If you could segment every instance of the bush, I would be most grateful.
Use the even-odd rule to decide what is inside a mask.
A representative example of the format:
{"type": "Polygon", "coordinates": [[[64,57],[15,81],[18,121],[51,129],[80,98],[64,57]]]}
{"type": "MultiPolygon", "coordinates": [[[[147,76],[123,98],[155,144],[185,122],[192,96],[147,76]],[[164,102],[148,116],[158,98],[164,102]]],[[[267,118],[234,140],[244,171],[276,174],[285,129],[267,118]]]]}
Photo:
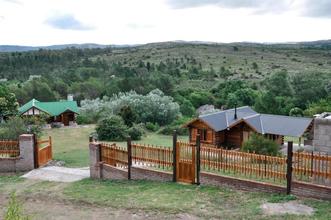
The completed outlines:
{"type": "Polygon", "coordinates": [[[96,122],[92,120],[94,119],[93,118],[88,116],[87,114],[81,114],[77,116],[76,119],[77,124],[92,124],[96,122]]]}
{"type": "Polygon", "coordinates": [[[124,121],[121,117],[116,115],[113,115],[109,117],[104,119],[103,119],[97,124],[96,131],[100,140],[113,141],[125,141],[128,136],[127,127],[124,123],[124,121]]]}
{"type": "Polygon", "coordinates": [[[266,138],[259,134],[253,134],[249,137],[251,138],[243,144],[242,150],[248,152],[254,152],[259,154],[276,156],[277,155],[279,154],[278,144],[274,141],[266,138]]]}
{"type": "Polygon", "coordinates": [[[127,130],[128,134],[131,138],[133,140],[141,140],[141,138],[145,133],[145,131],[142,125],[140,123],[139,125],[135,124],[127,130]]]}
{"type": "Polygon", "coordinates": [[[160,127],[157,123],[147,122],[145,126],[147,130],[154,132],[158,131],[160,128],[160,127]]]}
{"type": "Polygon", "coordinates": [[[177,134],[180,135],[188,135],[188,128],[183,128],[182,126],[186,123],[191,120],[191,118],[183,117],[180,118],[176,120],[172,123],[171,124],[164,127],[158,132],[161,134],[168,135],[172,135],[175,129],[176,131],[177,129],[177,134]]]}
{"type": "Polygon", "coordinates": [[[0,124],[0,139],[6,139],[17,140],[21,134],[35,134],[38,136],[40,136],[42,132],[42,128],[45,124],[45,122],[42,117],[33,117],[22,119],[24,118],[18,117],[13,117],[8,119],[5,123],[0,124]]]}

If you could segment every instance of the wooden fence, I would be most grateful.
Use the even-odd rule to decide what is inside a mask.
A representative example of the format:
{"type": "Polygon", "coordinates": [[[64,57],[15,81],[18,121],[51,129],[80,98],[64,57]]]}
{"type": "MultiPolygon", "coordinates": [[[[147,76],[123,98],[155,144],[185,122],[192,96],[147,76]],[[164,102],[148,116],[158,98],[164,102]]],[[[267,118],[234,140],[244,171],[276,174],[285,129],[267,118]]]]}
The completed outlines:
{"type": "Polygon", "coordinates": [[[0,158],[9,158],[18,157],[20,155],[19,142],[14,140],[0,140],[0,158]]]}
{"type": "Polygon", "coordinates": [[[233,174],[237,174],[241,176],[253,177],[259,179],[270,179],[276,181],[281,181],[286,180],[286,157],[280,157],[268,156],[259,154],[242,152],[217,148],[205,147],[201,147],[200,153],[201,163],[201,170],[210,171],[215,171],[233,174]]]}
{"type": "Polygon", "coordinates": [[[322,153],[310,152],[312,153],[300,152],[294,152],[293,155],[293,174],[294,178],[299,180],[306,181],[310,181],[322,183],[328,178],[331,183],[331,156],[320,154],[322,153]]]}
{"type": "Polygon", "coordinates": [[[101,147],[100,154],[100,160],[106,164],[117,167],[124,168],[128,168],[128,152],[126,148],[117,146],[114,142],[114,144],[101,143],[100,146],[101,147]]]}
{"type": "Polygon", "coordinates": [[[171,148],[167,147],[150,145],[146,144],[140,144],[132,143],[132,160],[133,164],[164,169],[169,169],[173,167],[173,151],[171,148]]]}
{"type": "Polygon", "coordinates": [[[38,167],[42,166],[46,164],[50,161],[52,160],[52,140],[50,136],[48,137],[50,138],[43,140],[39,140],[36,142],[37,158],[37,167],[38,167]]]}

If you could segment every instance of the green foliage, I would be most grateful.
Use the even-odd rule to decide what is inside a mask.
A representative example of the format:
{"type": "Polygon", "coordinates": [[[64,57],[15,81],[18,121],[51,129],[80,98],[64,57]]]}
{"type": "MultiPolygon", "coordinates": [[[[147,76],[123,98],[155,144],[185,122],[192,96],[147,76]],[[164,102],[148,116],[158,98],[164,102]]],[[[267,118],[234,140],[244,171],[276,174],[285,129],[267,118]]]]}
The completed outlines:
{"type": "Polygon", "coordinates": [[[128,135],[127,131],[128,129],[124,122],[124,121],[120,116],[112,115],[107,118],[100,120],[98,124],[97,123],[96,131],[98,135],[99,140],[112,141],[122,141],[127,139],[128,135]]]}
{"type": "Polygon", "coordinates": [[[12,117],[5,121],[5,123],[0,124],[0,139],[7,139],[18,140],[19,136],[22,134],[35,134],[39,137],[42,133],[42,128],[45,124],[44,118],[40,117],[36,117],[26,118],[24,119],[20,117],[16,116],[17,117],[12,117]]]}
{"type": "Polygon", "coordinates": [[[268,202],[273,203],[282,203],[295,200],[297,199],[294,195],[290,195],[278,194],[273,194],[268,200],[268,202]]]}
{"type": "Polygon", "coordinates": [[[15,94],[10,92],[6,87],[0,85],[0,123],[1,123],[3,119],[9,117],[13,116],[18,113],[18,103],[16,99],[15,94]]]}
{"type": "Polygon", "coordinates": [[[194,115],[195,113],[195,109],[191,102],[187,99],[184,98],[183,102],[180,105],[180,110],[183,115],[186,116],[190,117],[194,115]]]}
{"type": "Polygon", "coordinates": [[[254,107],[255,110],[260,113],[278,114],[281,115],[288,115],[290,110],[294,107],[293,100],[293,98],[282,96],[275,96],[271,93],[269,92],[265,92],[261,94],[260,94],[256,100],[254,107]]]}
{"type": "Polygon", "coordinates": [[[126,125],[130,127],[132,126],[135,121],[136,123],[137,118],[137,114],[132,110],[130,106],[123,106],[120,110],[119,114],[123,119],[126,125]]]}
{"type": "Polygon", "coordinates": [[[293,90],[291,85],[289,79],[288,73],[285,71],[280,71],[282,72],[277,72],[273,74],[268,78],[265,81],[265,86],[267,91],[271,94],[275,96],[281,96],[279,97],[285,96],[283,97],[289,96],[290,98],[293,94],[293,90]]]}
{"type": "Polygon", "coordinates": [[[274,156],[279,154],[279,148],[276,142],[272,140],[266,138],[259,134],[253,134],[249,137],[251,138],[245,142],[244,143],[242,149],[243,151],[248,152],[254,152],[260,154],[266,155],[270,155],[274,156]]]}
{"type": "Polygon", "coordinates": [[[142,124],[135,124],[127,130],[128,135],[130,136],[132,140],[141,140],[142,136],[146,133],[145,132],[144,128],[142,124]]]}
{"type": "Polygon", "coordinates": [[[302,117],[304,114],[303,115],[303,110],[301,108],[295,107],[291,109],[289,113],[290,116],[298,117],[302,117]]]}
{"type": "Polygon", "coordinates": [[[11,192],[9,202],[4,219],[5,220],[26,220],[30,219],[29,217],[24,215],[23,212],[22,204],[18,201],[16,196],[15,192],[11,192]]]}
{"type": "Polygon", "coordinates": [[[195,91],[189,95],[188,98],[191,102],[194,107],[197,108],[203,105],[208,104],[213,104],[214,102],[214,97],[209,92],[203,91],[195,91]]]}
{"type": "Polygon", "coordinates": [[[314,74],[312,73],[307,73],[303,74],[301,73],[293,76],[292,83],[295,93],[294,92],[294,97],[296,101],[296,106],[300,107],[301,108],[306,108],[309,104],[310,103],[315,102],[319,102],[317,101],[324,98],[327,96],[327,92],[326,88],[327,80],[319,73],[314,74]]]}
{"type": "Polygon", "coordinates": [[[330,96],[326,98],[313,103],[309,104],[308,108],[304,111],[304,115],[312,117],[313,115],[318,114],[325,112],[331,112],[331,96],[330,96]]]}
{"type": "Polygon", "coordinates": [[[90,117],[89,116],[86,112],[85,114],[81,114],[77,116],[76,115],[76,120],[77,124],[81,125],[84,124],[92,124],[96,122],[97,121],[92,119],[94,118],[90,117]]]}
{"type": "Polygon", "coordinates": [[[147,130],[154,132],[158,131],[160,128],[160,126],[156,123],[147,122],[145,126],[147,130]]]}
{"type": "Polygon", "coordinates": [[[181,127],[184,125],[184,124],[191,120],[191,118],[185,117],[181,117],[173,122],[169,125],[167,125],[160,130],[159,133],[161,134],[168,135],[172,135],[174,131],[175,130],[176,130],[178,135],[188,135],[188,128],[181,127]]]}

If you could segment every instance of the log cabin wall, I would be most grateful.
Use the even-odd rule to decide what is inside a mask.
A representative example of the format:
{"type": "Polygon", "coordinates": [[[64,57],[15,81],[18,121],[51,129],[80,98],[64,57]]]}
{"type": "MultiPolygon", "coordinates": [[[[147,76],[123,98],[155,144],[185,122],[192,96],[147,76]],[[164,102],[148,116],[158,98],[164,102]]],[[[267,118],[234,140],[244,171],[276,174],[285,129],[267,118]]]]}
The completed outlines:
{"type": "Polygon", "coordinates": [[[189,138],[190,142],[195,143],[197,135],[200,134],[200,139],[201,143],[212,144],[216,144],[215,139],[216,138],[215,131],[202,121],[196,121],[189,125],[189,134],[190,132],[189,138]]]}

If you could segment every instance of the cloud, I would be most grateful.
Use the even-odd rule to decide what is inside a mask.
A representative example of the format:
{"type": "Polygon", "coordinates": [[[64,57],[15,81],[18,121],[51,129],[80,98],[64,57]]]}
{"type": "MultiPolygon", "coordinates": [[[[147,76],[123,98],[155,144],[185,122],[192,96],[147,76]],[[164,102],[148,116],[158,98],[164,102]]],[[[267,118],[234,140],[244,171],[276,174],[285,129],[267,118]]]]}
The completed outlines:
{"type": "Polygon", "coordinates": [[[286,6],[292,2],[293,1],[287,0],[277,0],[279,1],[271,0],[184,0],[180,1],[176,0],[167,0],[168,4],[173,8],[177,8],[178,9],[195,7],[211,5],[214,5],[225,8],[248,8],[261,10],[262,9],[271,10],[277,8],[282,8],[286,6]]]}
{"type": "Polygon", "coordinates": [[[308,17],[331,17],[331,0],[180,0],[167,0],[168,4],[175,9],[181,9],[197,7],[208,6],[215,6],[223,8],[234,9],[242,8],[251,9],[255,13],[281,13],[291,11],[303,16],[308,17]]]}
{"type": "Polygon", "coordinates": [[[329,0],[306,0],[304,5],[303,14],[303,15],[311,17],[326,17],[331,18],[331,1],[329,0]]]}
{"type": "Polygon", "coordinates": [[[16,4],[21,4],[23,3],[17,0],[0,0],[0,3],[2,1],[16,4]]]}
{"type": "Polygon", "coordinates": [[[76,19],[73,15],[67,14],[66,15],[62,15],[56,16],[51,17],[46,20],[45,23],[52,27],[59,29],[68,30],[90,30],[94,29],[94,27],[87,25],[83,23],[76,19]]]}
{"type": "Polygon", "coordinates": [[[144,24],[132,23],[128,23],[127,26],[128,28],[137,29],[146,29],[155,28],[155,25],[149,24],[144,24]]]}

